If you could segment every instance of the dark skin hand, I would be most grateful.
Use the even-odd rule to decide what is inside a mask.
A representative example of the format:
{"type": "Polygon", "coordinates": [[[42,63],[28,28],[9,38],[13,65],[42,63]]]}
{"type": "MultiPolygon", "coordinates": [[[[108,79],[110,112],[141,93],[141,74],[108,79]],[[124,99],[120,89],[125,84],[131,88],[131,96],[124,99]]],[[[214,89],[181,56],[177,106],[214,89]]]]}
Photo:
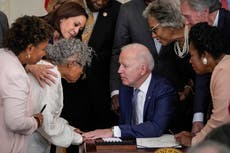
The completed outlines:
{"type": "Polygon", "coordinates": [[[194,135],[192,133],[185,131],[183,131],[179,133],[174,136],[175,140],[182,145],[187,147],[191,146],[192,139],[194,135]]]}
{"type": "Polygon", "coordinates": [[[193,134],[196,134],[201,131],[201,130],[204,126],[204,123],[202,122],[196,121],[198,122],[193,122],[192,131],[193,134]]]}
{"type": "Polygon", "coordinates": [[[185,87],[184,90],[178,93],[179,95],[180,101],[182,101],[186,100],[186,99],[192,91],[191,88],[185,87]]]}
{"type": "Polygon", "coordinates": [[[119,115],[119,97],[118,96],[120,95],[114,95],[112,98],[112,102],[111,107],[112,111],[113,111],[117,114],[119,115]]]}

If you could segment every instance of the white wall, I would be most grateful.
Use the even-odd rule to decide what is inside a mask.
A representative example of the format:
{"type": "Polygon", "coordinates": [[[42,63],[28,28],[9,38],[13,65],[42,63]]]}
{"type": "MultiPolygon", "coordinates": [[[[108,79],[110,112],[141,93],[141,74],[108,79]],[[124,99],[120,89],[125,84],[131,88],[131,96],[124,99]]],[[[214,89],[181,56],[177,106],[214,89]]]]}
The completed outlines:
{"type": "Polygon", "coordinates": [[[24,15],[37,15],[35,16],[45,15],[46,13],[45,9],[44,8],[44,0],[0,0],[0,10],[4,12],[7,16],[10,24],[17,18],[24,15]]]}
{"type": "MultiPolygon", "coordinates": [[[[46,12],[44,8],[44,1],[46,0],[0,0],[0,10],[4,12],[7,16],[10,24],[17,18],[24,15],[32,15],[41,16],[46,14],[46,12]]],[[[123,3],[128,1],[130,0],[117,0],[123,3]]]]}

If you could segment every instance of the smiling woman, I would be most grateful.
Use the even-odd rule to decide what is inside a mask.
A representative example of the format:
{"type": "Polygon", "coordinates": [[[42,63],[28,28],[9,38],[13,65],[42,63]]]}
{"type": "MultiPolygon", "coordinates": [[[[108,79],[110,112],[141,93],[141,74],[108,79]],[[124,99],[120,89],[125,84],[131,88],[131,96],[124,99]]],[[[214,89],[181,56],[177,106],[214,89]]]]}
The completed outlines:
{"type": "Polygon", "coordinates": [[[75,37],[79,32],[81,29],[82,31],[85,25],[86,21],[86,20],[88,17],[88,16],[84,8],[79,4],[75,2],[70,1],[63,4],[61,6],[49,13],[44,17],[43,17],[50,25],[54,27],[54,29],[58,32],[59,36],[58,39],[61,37],[67,38],[67,39],[75,37]]]}

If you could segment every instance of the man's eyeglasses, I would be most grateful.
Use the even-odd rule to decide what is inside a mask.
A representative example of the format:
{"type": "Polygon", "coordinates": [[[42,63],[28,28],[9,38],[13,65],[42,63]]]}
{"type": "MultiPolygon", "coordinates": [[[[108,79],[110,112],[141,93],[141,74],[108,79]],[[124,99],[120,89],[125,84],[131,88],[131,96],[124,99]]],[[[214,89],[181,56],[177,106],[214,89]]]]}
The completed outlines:
{"type": "Polygon", "coordinates": [[[151,33],[152,33],[156,34],[157,28],[160,24],[159,23],[157,24],[150,29],[151,33]]]}

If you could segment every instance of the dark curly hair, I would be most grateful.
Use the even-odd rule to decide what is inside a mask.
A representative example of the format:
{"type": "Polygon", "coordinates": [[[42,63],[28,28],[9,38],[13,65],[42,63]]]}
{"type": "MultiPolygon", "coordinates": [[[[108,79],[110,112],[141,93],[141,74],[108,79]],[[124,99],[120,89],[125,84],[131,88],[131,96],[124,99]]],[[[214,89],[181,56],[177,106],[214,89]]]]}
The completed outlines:
{"type": "Polygon", "coordinates": [[[190,31],[189,34],[189,43],[192,43],[197,50],[199,55],[199,56],[203,55],[206,50],[214,59],[219,59],[219,57],[225,53],[227,49],[227,43],[226,41],[217,27],[214,27],[207,24],[209,23],[204,22],[203,23],[199,23],[193,26],[190,31]]]}
{"type": "Polygon", "coordinates": [[[75,2],[66,2],[56,9],[45,16],[42,18],[45,20],[56,30],[62,35],[60,28],[60,20],[64,18],[74,17],[82,15],[88,18],[88,16],[84,8],[79,4],[75,2]]]}
{"type": "Polygon", "coordinates": [[[43,42],[47,41],[53,37],[53,32],[54,32],[53,28],[49,25],[43,20],[37,17],[33,16],[24,16],[19,18],[12,24],[12,25],[7,34],[5,39],[4,40],[4,47],[9,49],[10,50],[15,53],[16,57],[18,55],[28,47],[28,45],[32,44],[32,45],[36,46],[43,42]]]}

